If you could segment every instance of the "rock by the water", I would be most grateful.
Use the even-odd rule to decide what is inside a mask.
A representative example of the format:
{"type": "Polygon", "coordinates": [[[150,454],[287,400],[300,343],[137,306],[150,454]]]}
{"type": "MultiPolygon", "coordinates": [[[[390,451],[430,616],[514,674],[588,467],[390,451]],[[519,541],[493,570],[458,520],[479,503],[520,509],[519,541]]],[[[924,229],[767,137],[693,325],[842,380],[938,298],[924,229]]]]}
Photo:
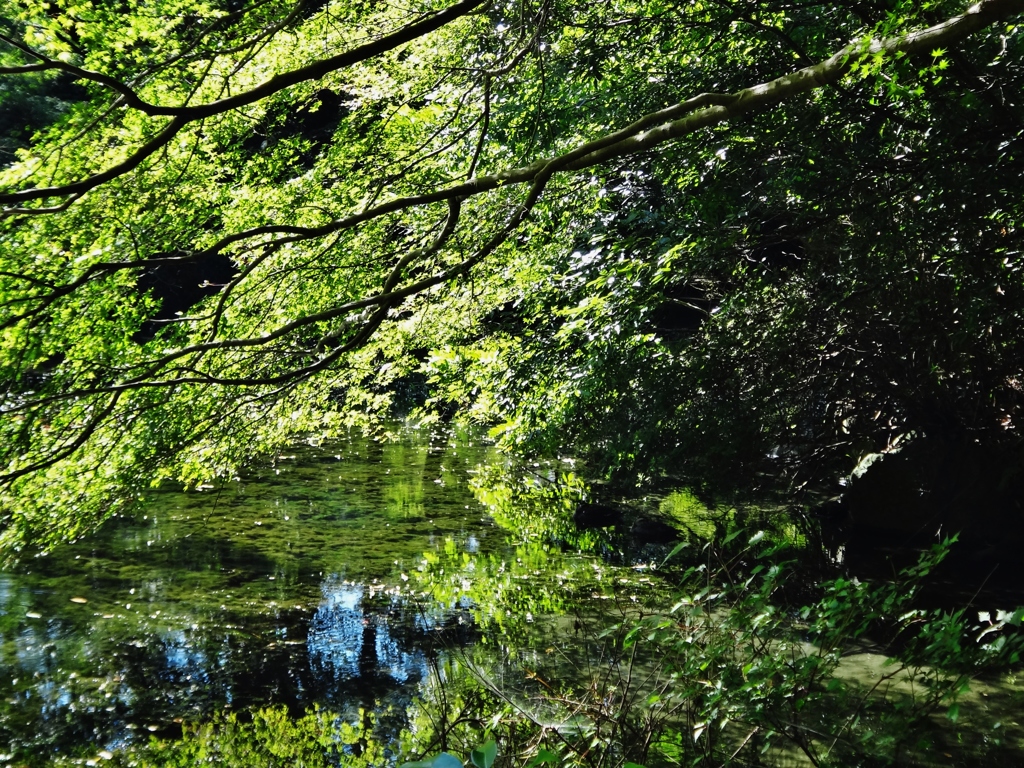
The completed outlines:
{"type": "Polygon", "coordinates": [[[667,544],[680,540],[679,532],[666,522],[650,518],[641,517],[636,519],[631,528],[631,536],[640,544],[667,544]]]}
{"type": "Polygon", "coordinates": [[[622,523],[622,514],[620,510],[605,505],[589,503],[580,503],[577,507],[573,519],[577,529],[583,530],[609,527],[622,523]]]}

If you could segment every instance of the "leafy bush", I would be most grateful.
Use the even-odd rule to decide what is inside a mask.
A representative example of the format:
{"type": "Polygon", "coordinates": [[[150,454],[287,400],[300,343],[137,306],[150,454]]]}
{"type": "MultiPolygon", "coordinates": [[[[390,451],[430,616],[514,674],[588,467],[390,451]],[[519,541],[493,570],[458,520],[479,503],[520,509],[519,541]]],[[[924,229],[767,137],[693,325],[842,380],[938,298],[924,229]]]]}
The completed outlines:
{"type": "MultiPolygon", "coordinates": [[[[667,610],[651,614],[634,613],[624,622],[600,634],[604,644],[598,662],[581,652],[576,673],[530,673],[538,684],[528,696],[492,682],[494,676],[478,671],[476,684],[491,694],[475,700],[486,709],[476,716],[500,737],[505,754],[516,754],[515,764],[580,766],[679,765],[769,765],[793,759],[799,753],[814,766],[871,766],[916,763],[936,747],[961,714],[959,700],[974,676],[1019,664],[1023,638],[1019,631],[1024,610],[979,615],[979,624],[972,623],[966,611],[925,610],[914,605],[921,584],[953,544],[947,540],[924,554],[894,582],[880,585],[840,577],[822,585],[815,600],[797,607],[780,600],[786,580],[796,577],[779,545],[766,546],[766,538],[757,533],[728,554],[704,547],[705,563],[685,569],[676,602],[667,610]]],[[[466,676],[448,675],[444,686],[474,685],[466,676]]],[[[452,713],[452,722],[470,723],[475,719],[463,709],[452,713]]],[[[472,728],[462,728],[463,745],[474,736],[472,728]]]]}

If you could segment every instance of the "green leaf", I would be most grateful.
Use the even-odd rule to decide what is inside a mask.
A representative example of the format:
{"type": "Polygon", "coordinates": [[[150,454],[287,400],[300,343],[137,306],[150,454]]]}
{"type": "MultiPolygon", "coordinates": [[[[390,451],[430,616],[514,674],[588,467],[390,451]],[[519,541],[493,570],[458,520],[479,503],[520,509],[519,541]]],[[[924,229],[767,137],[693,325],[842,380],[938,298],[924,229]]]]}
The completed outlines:
{"type": "Polygon", "coordinates": [[[538,765],[549,763],[555,763],[559,762],[559,758],[557,754],[545,749],[541,749],[539,753],[526,764],[526,768],[533,768],[538,765]]]}
{"type": "MultiPolygon", "coordinates": [[[[490,740],[482,746],[472,751],[470,759],[475,768],[491,768],[497,756],[497,745],[494,740],[490,740]]],[[[442,765],[436,768],[444,768],[442,765]]]]}
{"type": "Polygon", "coordinates": [[[662,560],[662,566],[663,566],[676,555],[685,548],[689,546],[688,542],[681,542],[676,544],[666,557],[662,560]]]}

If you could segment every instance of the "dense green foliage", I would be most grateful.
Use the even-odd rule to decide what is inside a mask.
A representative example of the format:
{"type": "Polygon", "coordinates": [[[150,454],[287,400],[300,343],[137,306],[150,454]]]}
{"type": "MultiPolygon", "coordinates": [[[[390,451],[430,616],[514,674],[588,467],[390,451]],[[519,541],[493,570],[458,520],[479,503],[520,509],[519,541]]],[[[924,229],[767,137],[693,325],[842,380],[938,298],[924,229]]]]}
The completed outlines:
{"type": "Polygon", "coordinates": [[[251,456],[304,434],[329,435],[387,412],[398,393],[430,383],[429,409],[488,422],[506,444],[529,452],[589,456],[593,468],[635,479],[666,472],[712,488],[754,481],[797,488],[849,470],[861,455],[914,435],[952,434],[1012,445],[1021,393],[1024,290],[1020,269],[1021,69],[1020,1],[840,3],[522,0],[413,3],[410,7],[358,2],[180,2],[176,0],[6,0],[0,19],[0,104],[12,115],[0,150],[17,154],[0,173],[0,376],[5,388],[2,406],[2,547],[77,536],[168,476],[191,484],[233,472],[251,456]]]}
{"type": "MultiPolygon", "coordinates": [[[[492,765],[498,751],[510,765],[536,766],[725,766],[799,764],[842,767],[933,764],[938,753],[956,750],[956,765],[1019,765],[1019,746],[977,697],[1001,690],[971,678],[1019,660],[1023,638],[1011,633],[1024,617],[1024,609],[974,618],[964,612],[927,611],[912,607],[916,590],[949,546],[937,546],[892,584],[880,587],[840,578],[823,584],[818,596],[792,614],[781,594],[793,577],[785,560],[796,552],[770,542],[770,534],[733,530],[725,547],[683,547],[674,606],[647,615],[648,603],[620,595],[621,626],[609,614],[575,618],[575,631],[550,631],[546,651],[517,636],[500,636],[508,659],[478,648],[444,655],[405,712],[400,732],[383,730],[376,721],[392,711],[343,716],[318,707],[297,716],[278,706],[218,715],[185,725],[182,740],[153,738],[100,754],[115,765],[136,766],[372,766],[404,764],[402,768],[459,768],[458,754],[473,766],[492,765]]],[[[499,570],[467,564],[448,572],[454,581],[501,580],[499,570]]],[[[484,614],[513,606],[507,591],[487,592],[485,583],[475,605],[484,614]]]]}

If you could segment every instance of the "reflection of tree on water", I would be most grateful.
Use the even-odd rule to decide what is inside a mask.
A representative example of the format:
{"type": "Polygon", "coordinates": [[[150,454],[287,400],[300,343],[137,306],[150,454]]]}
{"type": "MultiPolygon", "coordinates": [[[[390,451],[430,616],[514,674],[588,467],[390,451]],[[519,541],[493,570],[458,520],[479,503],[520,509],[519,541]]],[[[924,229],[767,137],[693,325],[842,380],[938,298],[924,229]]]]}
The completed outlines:
{"type": "MultiPolygon", "coordinates": [[[[271,701],[285,705],[297,715],[318,702],[338,712],[352,723],[361,711],[364,730],[376,727],[377,733],[396,734],[405,724],[405,712],[431,663],[444,648],[472,640],[472,626],[468,614],[436,608],[427,612],[419,602],[377,586],[352,584],[335,577],[323,583],[323,601],[313,616],[300,610],[280,610],[259,616],[245,616],[229,611],[179,622],[170,617],[127,624],[125,619],[96,621],[87,629],[60,619],[19,619],[20,630],[5,632],[2,664],[9,676],[0,686],[6,705],[0,705],[0,739],[21,754],[60,755],[84,743],[113,746],[135,736],[180,737],[182,721],[202,721],[224,708],[241,710],[271,701]]],[[[27,601],[27,595],[15,594],[6,600],[17,605],[27,601]]]]}
{"type": "MultiPolygon", "coordinates": [[[[464,645],[474,639],[472,621],[465,611],[427,610],[383,586],[354,584],[332,578],[324,584],[324,600],[310,624],[308,650],[313,675],[325,689],[321,693],[334,709],[351,717],[360,711],[364,732],[374,727],[371,715],[376,714],[378,731],[396,732],[405,725],[404,714],[417,686],[428,674],[430,666],[444,649],[464,645]],[[394,710],[390,714],[383,705],[394,704],[394,710]]],[[[358,755],[365,744],[355,744],[352,749],[358,755]]]]}
{"type": "Polygon", "coordinates": [[[36,765],[87,746],[114,750],[128,742],[181,735],[181,723],[207,722],[222,710],[238,711],[283,704],[295,716],[318,704],[354,722],[361,709],[379,732],[398,733],[417,687],[445,647],[472,640],[472,622],[464,608],[422,607],[434,600],[381,588],[371,577],[383,578],[451,538],[475,552],[490,533],[471,497],[457,479],[484,457],[488,449],[412,430],[393,443],[355,437],[330,449],[304,451],[211,496],[159,489],[143,519],[114,519],[98,533],[0,576],[0,753],[14,752],[14,764],[36,765]],[[321,575],[342,572],[371,583],[361,586],[321,575]]]}

